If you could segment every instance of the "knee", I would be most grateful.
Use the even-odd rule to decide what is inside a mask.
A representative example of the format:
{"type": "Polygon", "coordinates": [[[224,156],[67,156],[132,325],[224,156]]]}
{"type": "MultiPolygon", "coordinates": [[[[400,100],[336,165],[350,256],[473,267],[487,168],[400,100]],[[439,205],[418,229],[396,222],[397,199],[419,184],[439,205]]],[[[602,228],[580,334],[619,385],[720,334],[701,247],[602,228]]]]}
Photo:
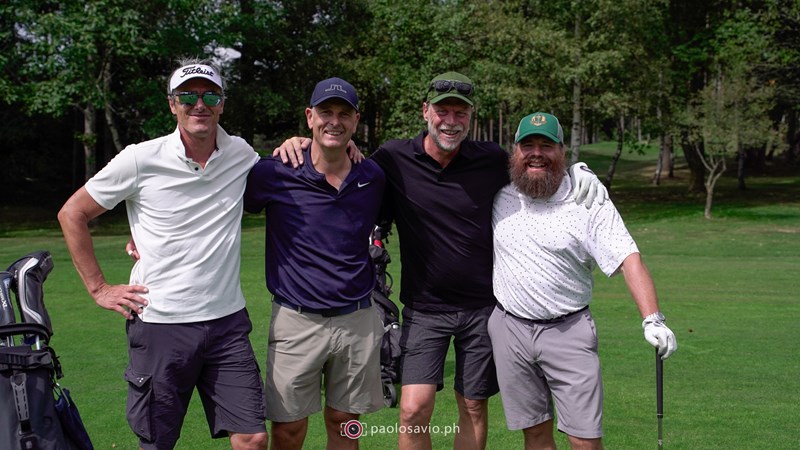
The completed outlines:
{"type": "Polygon", "coordinates": [[[467,416],[474,419],[485,419],[488,414],[488,400],[485,399],[481,400],[476,400],[463,398],[463,401],[458,402],[460,414],[463,416],[467,416]]]}
{"type": "Polygon", "coordinates": [[[337,432],[341,429],[343,425],[353,420],[359,420],[360,416],[356,414],[342,412],[328,408],[325,412],[324,417],[327,429],[337,432]]]}
{"type": "Polygon", "coordinates": [[[300,420],[295,422],[273,422],[271,430],[272,438],[273,441],[284,442],[287,440],[293,440],[300,436],[302,436],[305,430],[304,423],[300,420]]]}
{"type": "Polygon", "coordinates": [[[409,401],[403,402],[401,396],[400,415],[400,422],[404,424],[424,424],[430,421],[433,410],[433,403],[413,401],[409,401]]]}
{"type": "Polygon", "coordinates": [[[464,410],[473,415],[483,415],[488,409],[488,400],[483,399],[479,400],[467,399],[465,397],[463,404],[464,406],[464,410]]]}
{"type": "Polygon", "coordinates": [[[269,436],[267,432],[262,432],[264,433],[259,433],[254,435],[251,441],[251,445],[249,448],[260,450],[267,450],[269,442],[269,436]]]}
{"type": "Polygon", "coordinates": [[[236,450],[268,450],[269,436],[267,432],[261,432],[263,433],[247,434],[236,434],[231,437],[231,447],[236,450]]]}

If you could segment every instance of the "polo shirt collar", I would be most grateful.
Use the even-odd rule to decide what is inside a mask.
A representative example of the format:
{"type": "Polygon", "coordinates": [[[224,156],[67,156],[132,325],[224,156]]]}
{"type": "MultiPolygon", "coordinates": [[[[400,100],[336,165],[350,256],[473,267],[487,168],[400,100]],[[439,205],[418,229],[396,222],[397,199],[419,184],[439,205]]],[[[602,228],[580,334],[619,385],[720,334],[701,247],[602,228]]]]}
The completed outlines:
{"type": "MultiPolygon", "coordinates": [[[[188,163],[193,161],[186,156],[186,150],[180,136],[179,128],[177,126],[174,132],[168,136],[168,147],[173,149],[176,155],[183,161],[188,163]]],[[[220,125],[217,125],[216,141],[217,147],[215,152],[210,156],[209,161],[216,158],[221,153],[231,144],[231,138],[220,125]]]]}

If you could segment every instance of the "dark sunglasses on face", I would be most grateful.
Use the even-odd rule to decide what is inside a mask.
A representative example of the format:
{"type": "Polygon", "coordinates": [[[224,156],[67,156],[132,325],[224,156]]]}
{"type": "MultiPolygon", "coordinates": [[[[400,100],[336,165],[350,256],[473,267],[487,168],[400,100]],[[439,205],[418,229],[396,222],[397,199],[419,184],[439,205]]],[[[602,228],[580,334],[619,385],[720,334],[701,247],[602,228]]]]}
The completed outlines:
{"type": "Polygon", "coordinates": [[[439,93],[447,93],[456,90],[460,94],[466,96],[471,96],[473,93],[473,85],[469,83],[459,81],[449,80],[438,80],[431,83],[430,89],[434,90],[439,93]]]}
{"type": "Polygon", "coordinates": [[[173,94],[173,98],[177,98],[180,103],[187,106],[194,106],[197,102],[198,98],[202,99],[202,101],[206,106],[211,107],[217,106],[220,104],[223,97],[221,94],[209,91],[201,94],[194,92],[180,92],[173,94]]]}

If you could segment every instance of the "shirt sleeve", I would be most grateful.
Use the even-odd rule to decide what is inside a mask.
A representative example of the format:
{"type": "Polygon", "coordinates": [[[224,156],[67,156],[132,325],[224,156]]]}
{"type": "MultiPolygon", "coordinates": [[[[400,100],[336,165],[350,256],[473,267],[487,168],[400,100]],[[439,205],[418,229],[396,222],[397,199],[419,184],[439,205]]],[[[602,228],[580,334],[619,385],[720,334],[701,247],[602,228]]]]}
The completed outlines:
{"type": "Polygon", "coordinates": [[[137,193],[137,189],[139,169],[136,158],[135,146],[128,146],[118,154],[102,169],[89,180],[85,185],[86,190],[99,205],[108,210],[113,209],[118,203],[131,198],[137,193]]]}
{"type": "Polygon", "coordinates": [[[269,160],[270,156],[260,159],[253,167],[249,173],[245,190],[243,202],[245,211],[252,213],[258,213],[264,209],[269,199],[270,189],[268,185],[269,177],[274,177],[269,160]]]}
{"type": "Polygon", "coordinates": [[[611,201],[606,201],[592,217],[589,223],[589,238],[587,242],[587,249],[597,263],[599,268],[609,277],[613,276],[626,257],[633,253],[639,252],[638,247],[626,227],[619,213],[611,201]]]}

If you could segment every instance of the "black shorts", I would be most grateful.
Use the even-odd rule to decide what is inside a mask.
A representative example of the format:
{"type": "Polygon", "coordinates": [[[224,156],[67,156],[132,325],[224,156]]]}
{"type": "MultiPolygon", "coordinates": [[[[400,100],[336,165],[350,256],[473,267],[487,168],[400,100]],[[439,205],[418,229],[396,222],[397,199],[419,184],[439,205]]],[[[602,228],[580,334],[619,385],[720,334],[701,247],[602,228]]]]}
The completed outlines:
{"type": "Polygon", "coordinates": [[[259,368],[248,337],[253,327],[245,309],[220,319],[201,322],[172,324],[144,323],[137,317],[127,322],[127,332],[129,343],[129,364],[124,376],[129,385],[127,407],[127,415],[130,426],[139,439],[142,449],[162,449],[173,448],[179,437],[181,428],[193,391],[196,386],[202,402],[212,437],[219,438],[227,436],[229,432],[250,434],[266,432],[263,385],[259,368]]]}
{"type": "Polygon", "coordinates": [[[482,308],[465,310],[457,312],[434,312],[415,310],[405,306],[402,311],[403,318],[401,342],[401,384],[436,384],[439,391],[443,388],[444,368],[451,338],[454,344],[456,361],[455,368],[454,389],[467,399],[480,400],[489,398],[498,392],[497,378],[492,353],[491,342],[488,335],[487,322],[495,305],[482,308]]]}

